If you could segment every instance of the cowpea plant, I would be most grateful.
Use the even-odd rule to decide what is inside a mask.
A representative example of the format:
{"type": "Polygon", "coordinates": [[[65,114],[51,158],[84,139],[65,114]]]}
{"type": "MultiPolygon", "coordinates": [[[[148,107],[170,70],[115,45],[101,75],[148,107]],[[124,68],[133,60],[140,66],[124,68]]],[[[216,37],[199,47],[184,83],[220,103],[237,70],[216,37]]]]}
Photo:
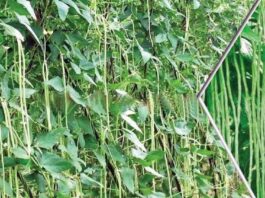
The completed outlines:
{"type": "Polygon", "coordinates": [[[199,87],[236,30],[252,1],[236,1],[221,0],[217,1],[181,0],[114,1],[60,0],[29,1],[25,0],[5,0],[0,2],[0,149],[1,168],[0,189],[1,197],[176,197],[233,197],[248,196],[246,192],[215,133],[208,124],[208,120],[198,107],[194,94],[199,87]]]}
{"type": "Polygon", "coordinates": [[[265,159],[264,150],[265,146],[264,135],[265,111],[264,113],[265,97],[265,78],[264,73],[265,49],[264,12],[263,14],[264,2],[263,0],[243,31],[235,46],[233,47],[225,61],[211,83],[206,93],[206,102],[209,109],[216,121],[241,168],[257,197],[265,197],[265,173],[264,169],[265,165],[265,159]]]}

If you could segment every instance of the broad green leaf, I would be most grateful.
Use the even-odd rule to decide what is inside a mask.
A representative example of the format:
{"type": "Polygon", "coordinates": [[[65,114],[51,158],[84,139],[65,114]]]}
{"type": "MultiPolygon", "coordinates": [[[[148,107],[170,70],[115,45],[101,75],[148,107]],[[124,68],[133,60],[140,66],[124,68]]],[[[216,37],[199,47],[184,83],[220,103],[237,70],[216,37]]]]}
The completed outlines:
{"type": "Polygon", "coordinates": [[[95,184],[103,188],[103,185],[99,182],[95,180],[83,173],[80,174],[80,179],[83,184],[88,185],[95,184]]]}
{"type": "Polygon", "coordinates": [[[93,19],[89,11],[87,10],[82,10],[82,15],[85,20],[90,24],[93,23],[93,19]]]}
{"type": "Polygon", "coordinates": [[[169,33],[168,36],[168,38],[174,50],[176,49],[178,41],[177,40],[176,36],[173,35],[169,33]]]}
{"type": "Polygon", "coordinates": [[[81,70],[77,64],[76,66],[76,64],[71,62],[71,66],[75,72],[77,74],[81,74],[81,70]]]}
{"type": "Polygon", "coordinates": [[[135,147],[139,148],[143,151],[145,152],[147,151],[145,147],[135,134],[136,133],[131,132],[133,131],[125,130],[128,132],[124,135],[135,145],[135,147]]]}
{"type": "Polygon", "coordinates": [[[45,179],[43,175],[39,173],[37,173],[36,178],[36,184],[37,182],[39,192],[42,193],[46,192],[46,183],[45,179]]]}
{"type": "Polygon", "coordinates": [[[96,83],[94,81],[88,74],[84,73],[83,74],[84,80],[85,80],[96,86],[96,83]]]}
{"type": "Polygon", "coordinates": [[[31,5],[30,1],[26,0],[17,0],[18,3],[22,5],[26,8],[28,12],[34,20],[37,20],[37,18],[35,14],[34,10],[31,5]]]}
{"type": "Polygon", "coordinates": [[[72,87],[68,85],[67,88],[70,98],[76,103],[84,107],[86,107],[86,103],[82,98],[78,92],[72,87]]]}
{"type": "Polygon", "coordinates": [[[167,34],[161,33],[162,34],[158,34],[155,38],[155,42],[157,43],[161,43],[167,41],[167,34]]]}
{"type": "MultiPolygon", "coordinates": [[[[139,132],[142,132],[138,125],[137,124],[133,119],[128,116],[132,114],[130,113],[133,112],[129,110],[127,111],[122,113],[121,115],[122,119],[126,121],[130,126],[139,132]]],[[[134,112],[133,113],[134,115],[134,112]]]]}
{"type": "Polygon", "coordinates": [[[56,180],[56,182],[58,186],[58,188],[56,190],[56,197],[61,198],[71,198],[71,196],[69,196],[71,193],[74,188],[75,190],[75,188],[77,184],[75,180],[71,179],[70,178],[70,177],[59,176],[62,177],[58,180],[56,180]]]}
{"type": "Polygon", "coordinates": [[[241,36],[251,41],[258,42],[260,42],[260,38],[259,34],[251,29],[251,27],[247,26],[246,26],[243,31],[242,30],[241,36]]]}
{"type": "Polygon", "coordinates": [[[45,152],[47,153],[43,153],[42,157],[41,155],[40,164],[41,166],[51,173],[59,173],[61,172],[69,169],[72,168],[72,164],[67,160],[53,153],[45,152]]]}
{"type": "Polygon", "coordinates": [[[95,92],[89,96],[88,100],[88,104],[89,108],[93,110],[96,113],[100,115],[105,114],[106,112],[104,106],[103,107],[104,101],[104,96],[102,92],[97,91],[95,92]]]}
{"type": "Polygon", "coordinates": [[[94,152],[94,153],[101,166],[105,168],[106,167],[106,163],[105,156],[101,155],[99,152],[95,151],[94,152]]]}
{"type": "Polygon", "coordinates": [[[172,9],[172,8],[171,4],[169,0],[163,0],[163,2],[168,9],[172,9]]]}
{"type": "Polygon", "coordinates": [[[129,94],[125,91],[120,89],[117,89],[115,90],[119,96],[123,97],[129,94]]]}
{"type": "Polygon", "coordinates": [[[138,108],[137,109],[138,113],[138,117],[141,123],[144,123],[148,117],[149,113],[149,111],[148,106],[144,104],[140,104],[138,108]]]}
{"type": "Polygon", "coordinates": [[[211,182],[209,180],[202,177],[201,176],[201,175],[197,176],[196,175],[196,180],[198,184],[198,186],[203,193],[207,194],[207,191],[208,193],[210,189],[211,191],[212,187],[211,182]]]}
{"type": "Polygon", "coordinates": [[[138,47],[140,51],[144,64],[145,64],[153,57],[152,54],[146,51],[139,45],[138,46],[138,47]]]}
{"type": "MultiPolygon", "coordinates": [[[[160,192],[153,192],[146,197],[148,198],[166,198],[166,195],[164,193],[160,192]]],[[[178,198],[178,197],[179,196],[175,197],[178,198]]]]}
{"type": "Polygon", "coordinates": [[[78,157],[78,147],[76,145],[75,141],[71,138],[68,137],[67,142],[67,152],[69,156],[73,159],[77,159],[78,157]]]}
{"type": "Polygon", "coordinates": [[[10,99],[11,91],[11,89],[9,87],[9,75],[7,72],[2,79],[0,81],[0,85],[1,97],[7,100],[10,99]]]}
{"type": "MultiPolygon", "coordinates": [[[[0,141],[4,142],[4,140],[6,140],[8,138],[9,130],[7,127],[0,125],[0,141]]],[[[0,110],[0,123],[1,121],[1,108],[0,110]]],[[[4,117],[3,118],[4,120],[4,117]]]]}
{"type": "Polygon", "coordinates": [[[181,62],[191,62],[193,60],[193,56],[192,58],[191,54],[187,53],[182,53],[184,54],[178,54],[176,55],[176,59],[181,62]]]}
{"type": "Polygon", "coordinates": [[[193,0],[193,7],[194,9],[198,9],[200,6],[200,1],[198,0],[193,0]]]}
{"type": "Polygon", "coordinates": [[[28,20],[26,16],[22,16],[16,13],[16,17],[18,18],[19,22],[25,26],[32,35],[34,38],[42,48],[42,45],[39,39],[33,30],[30,26],[30,22],[28,20]]]}
{"type": "Polygon", "coordinates": [[[89,134],[93,135],[93,130],[91,125],[91,121],[89,117],[83,116],[79,117],[76,117],[75,120],[76,121],[75,125],[71,126],[74,127],[73,129],[73,131],[75,127],[77,129],[80,129],[80,132],[83,134],[89,134]]]}
{"type": "Polygon", "coordinates": [[[134,179],[135,175],[134,169],[130,169],[130,168],[125,167],[123,168],[122,168],[120,172],[121,172],[122,181],[123,183],[131,193],[134,193],[135,189],[135,182],[134,184],[135,178],[134,179]]]}
{"type": "Polygon", "coordinates": [[[62,0],[62,1],[75,9],[78,14],[80,14],[80,11],[78,7],[74,1],[70,0],[62,0]]]}
{"type": "Polygon", "coordinates": [[[176,92],[180,94],[184,94],[188,92],[189,90],[189,89],[185,83],[180,80],[177,80],[172,83],[172,85],[173,83],[176,89],[176,92]]]}
{"type": "Polygon", "coordinates": [[[5,33],[5,34],[16,37],[17,39],[23,42],[24,40],[24,38],[20,32],[15,28],[9,25],[4,23],[0,23],[0,25],[4,27],[5,33]]]}
{"type": "Polygon", "coordinates": [[[191,132],[191,129],[188,125],[186,121],[176,121],[175,124],[174,129],[177,134],[185,136],[190,134],[189,133],[191,132]]]}
{"type": "Polygon", "coordinates": [[[142,151],[143,150],[141,150],[137,148],[138,149],[132,148],[131,153],[132,151],[132,156],[136,158],[144,160],[147,155],[147,153],[142,151]]]}
{"type": "Polygon", "coordinates": [[[59,16],[62,21],[66,21],[65,20],[68,14],[69,8],[69,6],[61,1],[57,0],[54,0],[55,3],[58,9],[59,16]]]}
{"type": "MultiPolygon", "coordinates": [[[[5,157],[3,158],[4,166],[5,168],[9,167],[13,167],[13,166],[17,165],[17,163],[16,158],[12,157],[5,157]]],[[[0,163],[0,168],[3,168],[2,163],[0,163]]]]}
{"type": "Polygon", "coordinates": [[[157,171],[150,167],[145,167],[144,169],[148,172],[157,177],[161,178],[165,177],[164,176],[157,172],[157,171]]]}
{"type": "Polygon", "coordinates": [[[159,160],[164,159],[164,151],[160,150],[156,150],[154,151],[150,151],[145,158],[146,161],[150,161],[150,162],[154,161],[158,161],[159,160]]]}
{"type": "Polygon", "coordinates": [[[55,129],[49,132],[43,133],[37,136],[36,141],[36,146],[43,148],[50,149],[57,143],[58,143],[60,139],[64,134],[67,130],[68,129],[62,128],[57,128],[59,129],[55,129]]]}
{"type": "Polygon", "coordinates": [[[57,76],[45,82],[45,84],[46,84],[54,88],[56,91],[61,92],[64,90],[64,87],[62,79],[59,77],[57,76]]]}
{"type": "Polygon", "coordinates": [[[97,149],[99,147],[97,139],[93,136],[91,135],[85,135],[84,138],[85,144],[85,148],[93,151],[97,149]]]}
{"type": "Polygon", "coordinates": [[[6,70],[0,63],[0,74],[6,72],[6,70]]]}
{"type": "Polygon", "coordinates": [[[253,54],[253,50],[252,45],[248,40],[243,38],[242,36],[240,39],[240,52],[245,55],[250,56],[253,54]]]}
{"type": "MultiPolygon", "coordinates": [[[[25,98],[27,98],[27,99],[31,97],[31,96],[37,92],[37,90],[29,88],[25,88],[24,92],[25,90],[25,98]]],[[[13,90],[13,94],[16,96],[20,96],[20,89],[18,88],[14,88],[13,90]]]]}
{"type": "Polygon", "coordinates": [[[114,161],[117,161],[123,164],[125,164],[126,160],[125,157],[122,152],[120,148],[116,145],[110,144],[111,145],[107,145],[107,148],[111,156],[114,161]]]}
{"type": "Polygon", "coordinates": [[[196,149],[196,151],[195,152],[200,155],[210,157],[214,155],[215,153],[215,152],[210,150],[204,149],[196,149]]]}
{"type": "Polygon", "coordinates": [[[19,147],[15,148],[12,150],[12,151],[15,156],[15,157],[25,159],[29,159],[30,157],[30,156],[23,148],[19,147]]]}
{"type": "Polygon", "coordinates": [[[4,180],[2,179],[4,178],[0,177],[0,191],[1,193],[5,193],[4,196],[9,195],[7,196],[13,197],[13,192],[12,188],[10,184],[4,180]]]}

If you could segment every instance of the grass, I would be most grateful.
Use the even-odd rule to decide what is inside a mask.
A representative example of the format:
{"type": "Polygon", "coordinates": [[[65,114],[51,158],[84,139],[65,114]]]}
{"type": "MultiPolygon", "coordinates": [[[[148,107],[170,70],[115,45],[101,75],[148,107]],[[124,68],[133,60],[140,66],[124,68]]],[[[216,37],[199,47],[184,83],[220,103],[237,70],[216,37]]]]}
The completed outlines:
{"type": "Polygon", "coordinates": [[[154,1],[71,1],[62,0],[52,1],[24,1],[1,1],[0,6],[3,10],[0,14],[0,58],[0,132],[1,170],[0,189],[1,197],[165,197],[220,197],[243,196],[247,193],[232,167],[221,144],[198,105],[194,95],[236,29],[247,10],[250,2],[230,1],[207,2],[203,1],[163,1],[154,3],[154,1]],[[233,15],[237,8],[242,9],[241,15],[233,15]]]}
{"type": "Polygon", "coordinates": [[[221,67],[206,93],[206,102],[209,109],[220,128],[241,168],[252,187],[258,197],[264,197],[265,176],[264,167],[264,109],[263,107],[265,102],[264,93],[265,88],[264,65],[264,15],[262,11],[265,2],[262,2],[243,31],[241,36],[234,47],[229,54],[222,67],[221,67]]]}

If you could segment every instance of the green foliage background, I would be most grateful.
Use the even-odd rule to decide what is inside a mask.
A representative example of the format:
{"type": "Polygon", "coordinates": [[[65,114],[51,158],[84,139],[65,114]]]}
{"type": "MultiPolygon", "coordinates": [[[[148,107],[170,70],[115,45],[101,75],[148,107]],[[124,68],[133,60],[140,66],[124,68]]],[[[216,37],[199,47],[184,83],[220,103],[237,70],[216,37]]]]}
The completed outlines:
{"type": "Polygon", "coordinates": [[[262,1],[258,9],[253,15],[251,19],[246,26],[236,44],[232,49],[225,61],[223,65],[217,73],[206,92],[206,102],[209,109],[217,123],[223,133],[228,144],[236,158],[242,170],[252,187],[258,197],[265,197],[265,174],[264,169],[265,165],[264,158],[265,160],[264,151],[265,144],[264,135],[264,124],[265,116],[264,112],[265,98],[265,86],[264,67],[265,56],[264,52],[265,48],[264,12],[263,14],[264,1],[262,1]]]}
{"type": "Polygon", "coordinates": [[[1,1],[0,26],[0,92],[0,131],[1,169],[0,190],[2,197],[237,197],[247,194],[236,174],[213,130],[209,126],[206,117],[201,113],[194,95],[226,46],[250,7],[251,1],[233,1],[221,0],[209,1],[169,0],[125,1],[48,0],[42,1],[11,0],[1,1]]]}

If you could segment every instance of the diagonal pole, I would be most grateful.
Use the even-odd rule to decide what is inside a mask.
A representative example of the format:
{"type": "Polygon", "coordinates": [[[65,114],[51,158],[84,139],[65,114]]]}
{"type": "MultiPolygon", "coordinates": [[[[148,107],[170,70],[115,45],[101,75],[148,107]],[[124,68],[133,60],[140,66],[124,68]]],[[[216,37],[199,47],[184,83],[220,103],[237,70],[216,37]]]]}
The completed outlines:
{"type": "Polygon", "coordinates": [[[221,133],[221,132],[217,126],[208,109],[203,101],[204,100],[200,97],[198,100],[200,104],[207,116],[212,126],[216,132],[223,146],[227,153],[230,160],[233,164],[238,174],[238,175],[242,181],[245,185],[250,194],[251,198],[256,198],[256,197],[251,188],[249,184],[241,170],[236,160],[230,150],[230,149],[226,143],[226,142],[221,133]]]}
{"type": "Polygon", "coordinates": [[[207,79],[201,88],[197,95],[198,98],[200,98],[204,93],[207,88],[215,75],[221,66],[223,62],[227,56],[231,49],[234,45],[244,28],[255,11],[259,4],[260,4],[261,0],[256,0],[254,4],[253,5],[237,31],[223,53],[218,62],[211,72],[210,73],[207,79]]]}
{"type": "Polygon", "coordinates": [[[213,78],[221,66],[231,49],[234,45],[246,25],[253,14],[257,8],[261,1],[262,0],[256,0],[245,18],[230,42],[223,53],[216,65],[210,73],[207,79],[201,88],[197,95],[197,98],[200,104],[207,116],[210,122],[217,134],[223,146],[226,151],[231,162],[233,163],[238,175],[242,181],[245,185],[249,193],[252,198],[256,198],[256,197],[249,184],[241,170],[240,167],[237,162],[230,150],[221,132],[217,126],[213,118],[208,110],[207,106],[206,106],[202,97],[213,78]]]}

